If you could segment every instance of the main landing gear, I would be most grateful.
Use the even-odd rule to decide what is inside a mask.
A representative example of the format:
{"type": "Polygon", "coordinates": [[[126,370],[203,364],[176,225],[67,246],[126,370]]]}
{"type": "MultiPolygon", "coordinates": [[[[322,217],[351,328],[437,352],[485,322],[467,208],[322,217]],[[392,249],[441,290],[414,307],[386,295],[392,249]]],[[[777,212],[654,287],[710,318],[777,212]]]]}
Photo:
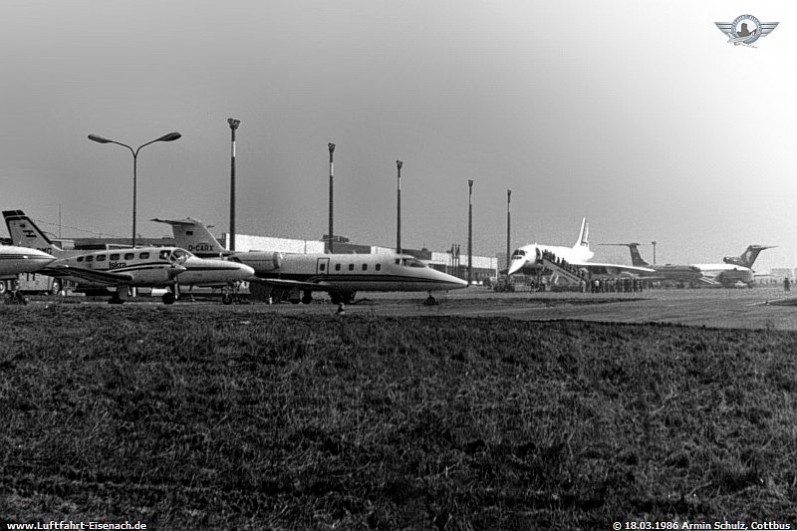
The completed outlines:
{"type": "Polygon", "coordinates": [[[424,300],[424,305],[431,306],[435,305],[436,304],[436,300],[432,295],[431,291],[428,292],[428,297],[424,300]]]}

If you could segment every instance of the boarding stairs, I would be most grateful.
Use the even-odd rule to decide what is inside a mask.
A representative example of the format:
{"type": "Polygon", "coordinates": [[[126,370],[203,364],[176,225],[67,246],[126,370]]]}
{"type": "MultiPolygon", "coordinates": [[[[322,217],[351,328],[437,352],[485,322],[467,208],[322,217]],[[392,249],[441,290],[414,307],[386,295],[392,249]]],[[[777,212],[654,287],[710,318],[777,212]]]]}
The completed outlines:
{"type": "Polygon", "coordinates": [[[579,284],[582,280],[587,281],[589,277],[582,278],[578,273],[578,269],[576,266],[570,265],[564,267],[558,264],[554,261],[544,257],[540,259],[545,269],[550,271],[554,275],[567,280],[575,284],[579,284]]]}

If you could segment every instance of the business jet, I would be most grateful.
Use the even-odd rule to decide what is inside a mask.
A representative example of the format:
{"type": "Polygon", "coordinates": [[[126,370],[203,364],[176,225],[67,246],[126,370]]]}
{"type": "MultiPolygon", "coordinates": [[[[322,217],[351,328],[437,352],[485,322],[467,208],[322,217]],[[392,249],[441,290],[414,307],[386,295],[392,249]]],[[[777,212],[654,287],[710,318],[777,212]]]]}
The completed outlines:
{"type": "MultiPolygon", "coordinates": [[[[138,247],[97,251],[79,254],[70,254],[53,261],[38,271],[42,274],[75,282],[81,289],[104,288],[116,288],[110,303],[123,303],[129,296],[130,287],[168,288],[162,299],[165,304],[172,304],[179,298],[181,286],[205,285],[228,285],[247,280],[254,275],[254,269],[244,264],[223,260],[202,259],[179,247],[138,247]]],[[[21,246],[36,249],[49,249],[56,257],[64,251],[49,239],[24,212],[18,210],[2,212],[14,243],[18,242],[21,246]]],[[[234,297],[228,292],[224,292],[222,303],[230,304],[234,297]]]]}
{"type": "Polygon", "coordinates": [[[386,292],[396,291],[407,292],[429,292],[425,304],[431,305],[437,303],[431,292],[465,288],[468,282],[431,268],[413,256],[388,253],[370,254],[305,254],[255,251],[243,252],[231,252],[224,249],[201,221],[191,218],[180,220],[156,219],[152,221],[170,224],[173,229],[175,243],[203,256],[228,256],[229,260],[251,266],[255,270],[256,281],[273,289],[304,292],[300,301],[308,305],[312,300],[312,291],[322,291],[328,293],[333,303],[352,303],[357,291],[386,292]]]}
{"type": "Polygon", "coordinates": [[[55,258],[49,254],[38,250],[13,246],[2,245],[0,248],[0,297],[9,294],[12,299],[9,300],[26,303],[27,300],[17,291],[17,281],[19,273],[31,273],[39,271],[55,260],[55,258]]]}
{"type": "Polygon", "coordinates": [[[572,247],[558,246],[537,243],[526,245],[517,249],[512,253],[508,272],[508,276],[520,272],[527,274],[541,274],[545,272],[566,277],[577,282],[581,276],[575,272],[586,270],[592,275],[619,275],[623,273],[640,274],[653,272],[649,267],[629,266],[619,264],[599,263],[589,261],[594,255],[589,246],[589,228],[585,217],[582,222],[578,239],[572,247]]]}
{"type": "Polygon", "coordinates": [[[57,258],[45,252],[24,247],[2,245],[0,248],[0,277],[4,278],[10,276],[22,273],[32,273],[38,271],[52,262],[57,258]]]}
{"type": "Polygon", "coordinates": [[[675,281],[688,282],[692,285],[697,285],[697,282],[707,286],[718,287],[731,287],[740,282],[752,288],[755,281],[755,274],[752,268],[760,252],[775,246],[749,245],[740,256],[727,256],[723,258],[723,263],[694,264],[682,265],[677,264],[655,265],[648,264],[641,256],[638,249],[639,243],[613,244],[614,245],[623,245],[629,248],[634,266],[652,268],[655,272],[652,277],[675,281]]]}

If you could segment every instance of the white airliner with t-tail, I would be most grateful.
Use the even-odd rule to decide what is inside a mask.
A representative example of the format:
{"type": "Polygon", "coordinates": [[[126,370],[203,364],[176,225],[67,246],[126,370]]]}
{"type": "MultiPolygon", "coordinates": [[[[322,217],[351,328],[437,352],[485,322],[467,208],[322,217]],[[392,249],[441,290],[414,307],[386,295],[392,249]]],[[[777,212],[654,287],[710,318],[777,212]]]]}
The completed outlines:
{"type": "Polygon", "coordinates": [[[566,274],[568,270],[573,271],[585,270],[594,275],[618,275],[623,273],[642,274],[653,272],[650,268],[617,264],[599,263],[589,261],[594,255],[589,246],[589,229],[585,217],[582,221],[579,237],[572,247],[556,246],[535,243],[521,247],[513,252],[508,270],[508,275],[520,272],[528,274],[535,274],[548,269],[556,268],[558,274],[566,274]]]}
{"type": "Polygon", "coordinates": [[[254,268],[258,282],[273,289],[304,292],[301,301],[306,304],[312,302],[312,291],[328,292],[333,303],[351,303],[358,291],[409,291],[428,292],[426,304],[435,304],[432,291],[444,291],[467,287],[467,282],[451,275],[433,269],[412,256],[389,253],[369,254],[308,254],[252,251],[248,252],[231,252],[224,249],[201,221],[191,218],[180,220],[153,219],[172,225],[176,244],[207,256],[228,256],[229,260],[246,264],[254,268]]]}
{"type": "MultiPolygon", "coordinates": [[[[120,303],[126,300],[131,287],[167,288],[171,290],[163,295],[163,302],[170,305],[179,297],[180,286],[207,285],[228,285],[251,278],[255,270],[244,264],[218,259],[202,259],[179,247],[137,247],[96,251],[80,254],[70,253],[40,269],[39,273],[77,283],[81,289],[90,288],[117,288],[110,302],[120,303]]],[[[18,210],[2,212],[14,243],[34,249],[47,249],[56,256],[64,252],[47,237],[24,212],[18,210]]],[[[232,296],[225,291],[222,301],[226,304],[232,303],[232,296]]]]}

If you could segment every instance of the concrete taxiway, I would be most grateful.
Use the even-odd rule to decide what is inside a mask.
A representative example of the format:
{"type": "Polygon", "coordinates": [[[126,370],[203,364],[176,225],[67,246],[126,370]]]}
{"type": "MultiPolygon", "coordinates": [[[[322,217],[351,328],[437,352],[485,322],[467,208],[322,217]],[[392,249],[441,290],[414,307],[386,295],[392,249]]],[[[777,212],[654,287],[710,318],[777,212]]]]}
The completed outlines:
{"type": "MultiPolygon", "coordinates": [[[[797,330],[797,295],[784,292],[782,288],[761,286],[751,289],[696,289],[650,290],[639,293],[496,293],[485,288],[473,287],[444,294],[435,294],[440,304],[424,306],[425,293],[367,293],[361,295],[357,304],[346,305],[343,317],[352,316],[454,316],[466,318],[499,317],[531,321],[557,320],[566,319],[630,323],[674,323],[693,326],[760,329],[797,330]]],[[[174,311],[200,307],[210,312],[231,312],[295,314],[307,314],[323,316],[337,315],[337,308],[325,295],[318,295],[316,300],[310,305],[285,303],[269,305],[258,301],[222,307],[219,301],[196,297],[198,301],[182,300],[171,306],[164,306],[158,298],[140,297],[123,307],[157,306],[174,311]]],[[[32,299],[31,306],[46,304],[95,305],[107,305],[104,299],[84,299],[79,296],[64,299],[52,298],[32,299]]]]}

